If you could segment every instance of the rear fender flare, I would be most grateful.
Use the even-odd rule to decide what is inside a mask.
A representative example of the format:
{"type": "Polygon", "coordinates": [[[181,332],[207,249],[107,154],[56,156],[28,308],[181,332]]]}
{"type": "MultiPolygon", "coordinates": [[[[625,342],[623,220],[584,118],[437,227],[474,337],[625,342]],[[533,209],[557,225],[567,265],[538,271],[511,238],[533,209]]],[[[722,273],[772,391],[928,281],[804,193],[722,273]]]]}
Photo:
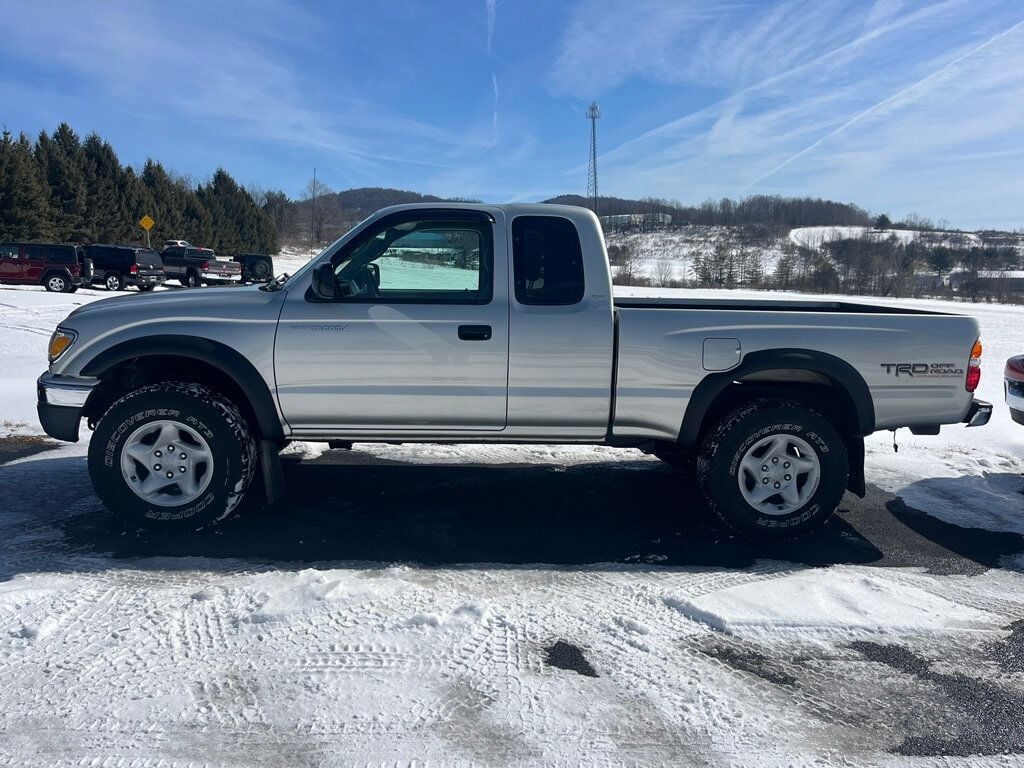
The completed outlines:
{"type": "Polygon", "coordinates": [[[745,355],[740,365],[729,371],[707,375],[695,388],[688,402],[679,433],[679,443],[686,447],[696,446],[706,416],[718,396],[738,380],[753,373],[783,369],[804,370],[824,375],[844,390],[851,399],[855,413],[855,438],[874,432],[875,418],[873,402],[869,388],[860,373],[847,362],[835,356],[819,351],[793,348],[757,351],[745,355]]]}

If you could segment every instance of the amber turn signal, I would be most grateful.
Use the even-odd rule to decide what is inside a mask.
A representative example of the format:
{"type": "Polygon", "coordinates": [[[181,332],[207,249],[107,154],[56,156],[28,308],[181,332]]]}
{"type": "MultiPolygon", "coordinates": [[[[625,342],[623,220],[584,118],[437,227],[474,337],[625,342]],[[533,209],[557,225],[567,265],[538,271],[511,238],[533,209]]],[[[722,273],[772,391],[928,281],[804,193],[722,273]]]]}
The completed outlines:
{"type": "Polygon", "coordinates": [[[48,351],[49,361],[52,362],[61,356],[73,343],[78,335],[74,332],[61,329],[57,329],[51,337],[48,351]]]}

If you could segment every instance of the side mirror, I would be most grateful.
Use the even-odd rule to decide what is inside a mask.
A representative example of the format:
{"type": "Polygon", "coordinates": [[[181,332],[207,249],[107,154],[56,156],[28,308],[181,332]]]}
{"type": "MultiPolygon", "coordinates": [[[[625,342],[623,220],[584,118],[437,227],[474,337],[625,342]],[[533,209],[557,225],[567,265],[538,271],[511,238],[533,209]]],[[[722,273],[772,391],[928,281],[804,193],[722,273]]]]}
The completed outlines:
{"type": "Polygon", "coordinates": [[[334,300],[336,295],[336,284],[334,267],[330,262],[319,265],[315,268],[312,275],[311,287],[315,295],[322,300],[334,300]]]}

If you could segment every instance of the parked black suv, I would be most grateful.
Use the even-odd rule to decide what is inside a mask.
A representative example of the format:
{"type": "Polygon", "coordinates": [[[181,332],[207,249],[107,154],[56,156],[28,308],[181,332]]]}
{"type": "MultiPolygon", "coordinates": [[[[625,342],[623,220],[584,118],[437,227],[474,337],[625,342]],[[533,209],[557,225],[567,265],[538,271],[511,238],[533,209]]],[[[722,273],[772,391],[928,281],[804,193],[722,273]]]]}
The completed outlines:
{"type": "Polygon", "coordinates": [[[243,282],[266,282],[274,277],[273,261],[271,256],[264,254],[242,253],[232,259],[241,265],[243,282]]]}
{"type": "Polygon", "coordinates": [[[137,286],[140,291],[146,292],[165,282],[166,277],[160,255],[154,251],[140,247],[95,244],[84,247],[85,254],[93,261],[93,283],[102,285],[111,291],[119,291],[130,285],[137,286]]]}
{"type": "Polygon", "coordinates": [[[74,292],[82,285],[88,283],[92,276],[91,262],[85,255],[81,247],[72,245],[37,243],[18,243],[6,242],[0,244],[0,284],[42,285],[50,292],[74,292]]]}

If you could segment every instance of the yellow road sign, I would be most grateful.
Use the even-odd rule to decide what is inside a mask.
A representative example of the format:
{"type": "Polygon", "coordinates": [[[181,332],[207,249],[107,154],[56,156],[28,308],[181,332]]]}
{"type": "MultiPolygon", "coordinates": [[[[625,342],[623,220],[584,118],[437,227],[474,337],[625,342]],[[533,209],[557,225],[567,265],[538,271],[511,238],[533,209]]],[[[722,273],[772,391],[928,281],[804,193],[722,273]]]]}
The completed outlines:
{"type": "Polygon", "coordinates": [[[148,232],[152,228],[155,223],[155,221],[147,214],[139,221],[139,225],[148,232]]]}

